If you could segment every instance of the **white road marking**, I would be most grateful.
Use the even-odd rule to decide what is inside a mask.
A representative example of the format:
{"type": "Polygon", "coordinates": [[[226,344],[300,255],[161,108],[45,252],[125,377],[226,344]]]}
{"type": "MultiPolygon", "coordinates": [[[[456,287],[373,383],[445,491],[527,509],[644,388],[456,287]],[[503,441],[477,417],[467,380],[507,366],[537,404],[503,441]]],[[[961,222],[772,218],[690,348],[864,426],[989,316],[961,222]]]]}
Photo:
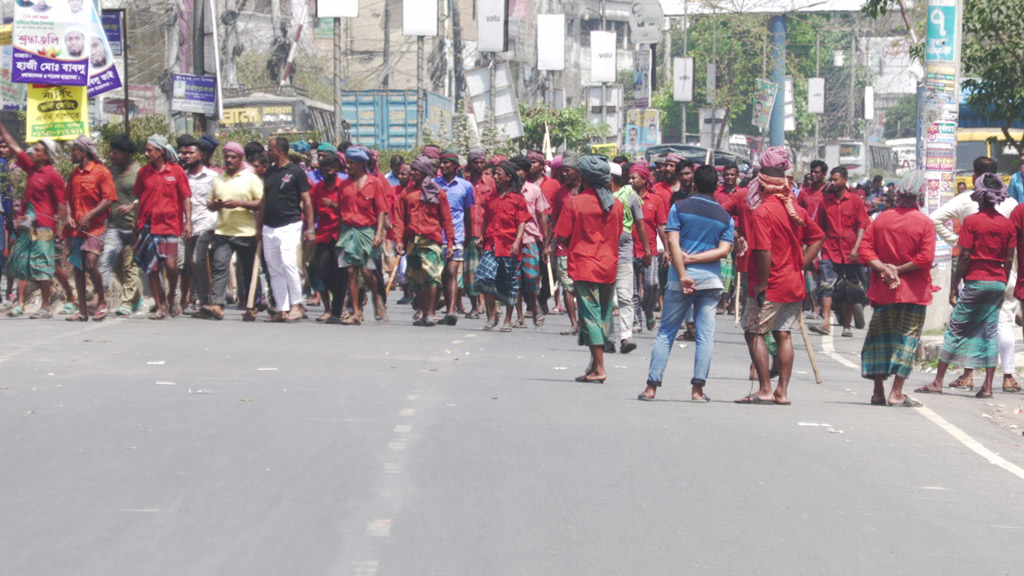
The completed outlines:
{"type": "Polygon", "coordinates": [[[351,565],[351,576],[376,576],[377,570],[379,565],[379,561],[353,561],[351,565]]]}
{"type": "Polygon", "coordinates": [[[387,474],[400,474],[402,471],[402,467],[400,464],[390,463],[383,463],[384,472],[387,474]]]}
{"type": "Polygon", "coordinates": [[[396,425],[393,431],[396,433],[400,433],[404,434],[410,432],[412,427],[411,425],[396,425]]]}
{"type": "Polygon", "coordinates": [[[398,452],[405,451],[407,447],[406,440],[402,439],[390,442],[389,441],[388,447],[389,451],[394,452],[398,452]]]}
{"type": "MultiPolygon", "coordinates": [[[[920,414],[945,431],[962,444],[992,464],[1000,467],[1021,479],[1024,480],[1024,470],[991,451],[965,432],[954,425],[927,407],[923,406],[915,409],[920,414]]],[[[852,369],[859,371],[860,367],[837,353],[834,347],[832,335],[821,337],[823,351],[832,359],[852,369]]]]}
{"type": "Polygon", "coordinates": [[[401,410],[399,416],[404,417],[411,417],[415,415],[415,409],[410,408],[406,408],[401,410]]]}
{"type": "Polygon", "coordinates": [[[390,536],[391,520],[389,519],[374,519],[368,523],[366,533],[368,536],[381,537],[386,537],[390,536]]]}

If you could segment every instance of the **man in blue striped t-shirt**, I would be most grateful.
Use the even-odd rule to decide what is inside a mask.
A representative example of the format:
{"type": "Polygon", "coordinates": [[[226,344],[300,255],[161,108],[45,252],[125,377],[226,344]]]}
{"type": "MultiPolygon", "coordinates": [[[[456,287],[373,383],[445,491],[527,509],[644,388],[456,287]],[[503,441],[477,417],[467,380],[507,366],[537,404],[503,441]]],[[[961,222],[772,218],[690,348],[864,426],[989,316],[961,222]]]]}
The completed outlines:
{"type": "Polygon", "coordinates": [[[714,198],[713,194],[718,184],[717,172],[713,166],[702,166],[696,170],[694,180],[697,194],[677,202],[671,207],[666,228],[671,262],[660,328],[653,347],[646,390],[637,398],[641,400],[653,400],[661,383],[672,345],[683,322],[686,310],[693,305],[696,322],[696,348],[694,374],[691,380],[693,402],[709,402],[710,398],[703,391],[708,375],[712,357],[717,305],[723,289],[719,262],[731,251],[734,235],[733,220],[714,198]]]}

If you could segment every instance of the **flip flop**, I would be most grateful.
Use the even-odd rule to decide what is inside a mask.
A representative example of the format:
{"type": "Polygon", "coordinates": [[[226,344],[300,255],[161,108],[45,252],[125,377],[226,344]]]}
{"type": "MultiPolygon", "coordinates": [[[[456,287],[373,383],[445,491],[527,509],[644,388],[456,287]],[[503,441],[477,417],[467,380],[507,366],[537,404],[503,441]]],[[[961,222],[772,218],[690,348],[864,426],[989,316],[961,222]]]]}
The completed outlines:
{"type": "Polygon", "coordinates": [[[154,320],[163,320],[167,318],[167,314],[162,311],[158,310],[158,311],[149,315],[147,319],[154,320]]]}
{"type": "Polygon", "coordinates": [[[781,401],[775,400],[774,403],[775,405],[788,406],[792,404],[792,402],[787,400],[788,401],[781,401]]]}
{"type": "MultiPolygon", "coordinates": [[[[29,319],[47,319],[52,318],[52,312],[47,309],[42,309],[38,311],[29,315],[29,319]]],[[[77,315],[77,311],[74,313],[77,315]]]]}
{"type": "Polygon", "coordinates": [[[203,317],[212,319],[217,320],[224,320],[224,313],[220,310],[212,306],[203,306],[200,310],[204,313],[203,317]]]}
{"type": "Polygon", "coordinates": [[[892,404],[888,404],[888,406],[895,407],[906,407],[910,408],[923,406],[923,404],[913,399],[906,395],[903,402],[892,404]]]}
{"type": "Polygon", "coordinates": [[[925,387],[921,387],[914,390],[915,393],[924,394],[943,394],[943,391],[941,389],[937,391],[929,389],[925,387]]]}
{"type": "Polygon", "coordinates": [[[700,399],[695,399],[691,398],[691,402],[694,403],[698,403],[702,404],[711,402],[711,397],[705,394],[704,394],[702,398],[700,399]]]}
{"type": "Polygon", "coordinates": [[[655,397],[650,397],[646,396],[642,393],[638,395],[637,399],[641,401],[643,401],[650,402],[655,401],[655,397]]]}
{"type": "Polygon", "coordinates": [[[587,375],[583,375],[575,378],[575,382],[586,383],[605,383],[605,378],[599,379],[590,379],[587,375]]]}
{"type": "Polygon", "coordinates": [[[973,390],[974,387],[973,382],[973,377],[967,377],[963,374],[957,378],[948,386],[952,389],[960,389],[973,390]],[[968,380],[972,384],[965,384],[968,380]]]}
{"type": "Polygon", "coordinates": [[[93,314],[92,319],[95,321],[101,321],[108,316],[108,308],[105,307],[99,310],[98,310],[93,314]]]}
{"type": "Polygon", "coordinates": [[[343,325],[361,325],[361,320],[360,320],[350,317],[347,318],[341,321],[342,326],[343,325]]]}
{"type": "Polygon", "coordinates": [[[16,306],[10,310],[7,314],[8,317],[20,317],[24,315],[24,309],[20,306],[16,306]]]}
{"type": "MultiPolygon", "coordinates": [[[[506,333],[514,331],[513,330],[514,326],[515,325],[507,322],[503,324],[504,325],[500,328],[500,332],[506,333]]],[[[525,324],[523,327],[525,328],[525,324]]]]}
{"type": "Polygon", "coordinates": [[[879,400],[874,397],[872,397],[870,401],[870,404],[876,406],[887,406],[889,405],[887,401],[883,398],[879,400]]]}
{"type": "Polygon", "coordinates": [[[994,396],[990,393],[985,395],[982,391],[980,391],[975,394],[976,399],[977,398],[982,399],[992,398],[994,396]]]}
{"type": "Polygon", "coordinates": [[[535,326],[535,327],[539,328],[543,326],[544,324],[544,319],[543,315],[535,314],[533,318],[533,322],[535,326]]]}
{"type": "Polygon", "coordinates": [[[569,335],[577,335],[577,330],[574,330],[570,329],[568,330],[564,330],[560,332],[560,335],[564,335],[562,336],[569,335]]]}
{"type": "Polygon", "coordinates": [[[527,328],[526,324],[525,319],[519,319],[514,324],[513,322],[512,327],[518,329],[523,329],[527,328]]]}
{"type": "Polygon", "coordinates": [[[768,400],[762,399],[755,394],[751,394],[738,400],[735,400],[734,403],[748,405],[772,405],[776,404],[775,400],[768,400]]]}
{"type": "Polygon", "coordinates": [[[75,314],[67,316],[64,321],[73,322],[84,322],[88,321],[89,317],[82,314],[76,312],[75,314]]]}

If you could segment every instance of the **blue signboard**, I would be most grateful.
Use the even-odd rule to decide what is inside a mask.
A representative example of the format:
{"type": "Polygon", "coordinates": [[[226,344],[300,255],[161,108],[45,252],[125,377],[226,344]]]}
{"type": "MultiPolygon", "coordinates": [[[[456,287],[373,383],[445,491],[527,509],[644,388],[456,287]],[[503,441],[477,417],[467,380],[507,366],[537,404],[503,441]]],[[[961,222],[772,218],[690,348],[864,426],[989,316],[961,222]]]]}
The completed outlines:
{"type": "Polygon", "coordinates": [[[112,12],[104,11],[101,18],[102,22],[102,27],[109,44],[111,51],[114,56],[122,56],[122,41],[123,35],[120,16],[120,12],[112,12]]]}
{"type": "Polygon", "coordinates": [[[941,6],[928,6],[928,12],[926,42],[926,62],[953,62],[955,58],[956,34],[957,26],[955,5],[941,6]]]}
{"type": "Polygon", "coordinates": [[[216,113],[216,77],[210,76],[199,76],[183,74],[174,74],[173,79],[173,85],[171,109],[177,111],[212,115],[216,113]]]}

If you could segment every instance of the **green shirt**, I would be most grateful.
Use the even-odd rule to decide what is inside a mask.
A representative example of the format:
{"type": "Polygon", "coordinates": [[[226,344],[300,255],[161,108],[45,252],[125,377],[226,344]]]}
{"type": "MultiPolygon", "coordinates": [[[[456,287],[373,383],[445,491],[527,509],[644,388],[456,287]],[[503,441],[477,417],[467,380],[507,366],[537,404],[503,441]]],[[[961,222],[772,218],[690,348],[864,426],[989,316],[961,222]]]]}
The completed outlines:
{"type": "Polygon", "coordinates": [[[111,206],[108,219],[108,226],[124,230],[133,230],[135,226],[137,209],[133,209],[128,215],[121,215],[117,213],[117,208],[124,205],[133,205],[136,200],[133,191],[139,167],[134,161],[124,172],[112,164],[109,167],[114,180],[117,197],[117,202],[111,206]]]}
{"type": "Polygon", "coordinates": [[[643,219],[642,206],[642,202],[630,185],[625,185],[613,194],[623,205],[623,234],[631,234],[633,227],[635,221],[643,219]]]}

